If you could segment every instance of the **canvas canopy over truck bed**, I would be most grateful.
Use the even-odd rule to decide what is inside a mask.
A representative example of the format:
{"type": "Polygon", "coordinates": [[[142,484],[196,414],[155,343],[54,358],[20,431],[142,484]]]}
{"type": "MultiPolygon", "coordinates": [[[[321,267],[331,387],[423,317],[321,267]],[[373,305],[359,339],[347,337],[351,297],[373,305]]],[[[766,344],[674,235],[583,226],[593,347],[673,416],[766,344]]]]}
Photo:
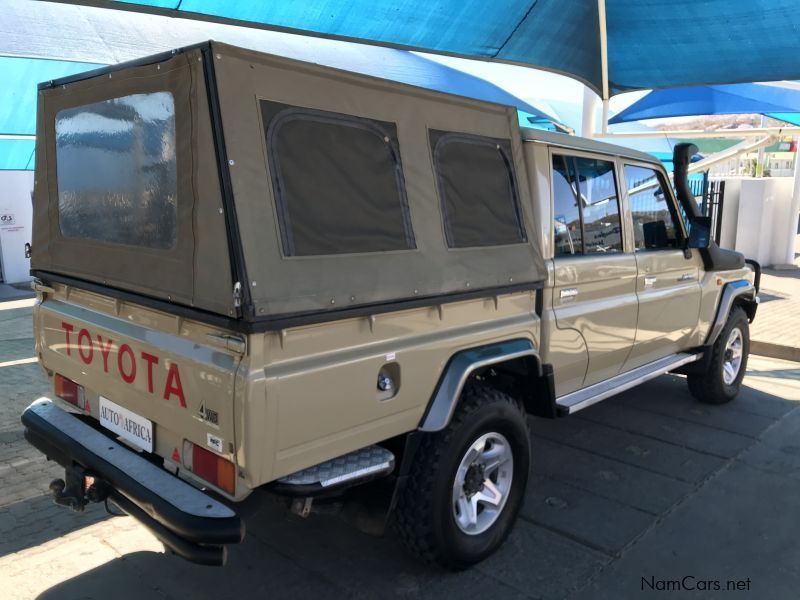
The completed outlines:
{"type": "Polygon", "coordinates": [[[32,269],[38,277],[63,280],[157,305],[168,303],[201,320],[220,320],[237,329],[271,329],[417,305],[539,287],[546,274],[534,235],[530,194],[515,109],[210,42],[164,55],[41,85],[39,93],[37,174],[35,189],[32,269]]]}

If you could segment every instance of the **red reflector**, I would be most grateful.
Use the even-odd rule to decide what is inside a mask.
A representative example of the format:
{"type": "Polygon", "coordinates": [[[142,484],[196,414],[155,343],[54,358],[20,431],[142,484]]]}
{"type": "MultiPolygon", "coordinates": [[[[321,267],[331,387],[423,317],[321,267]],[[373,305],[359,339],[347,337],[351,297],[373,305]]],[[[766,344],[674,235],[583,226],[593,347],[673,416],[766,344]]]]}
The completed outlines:
{"type": "Polygon", "coordinates": [[[82,409],[86,409],[84,402],[84,392],[83,387],[69,379],[57,373],[54,379],[54,387],[55,395],[64,400],[82,409]]]}
{"type": "Polygon", "coordinates": [[[235,467],[233,463],[195,444],[188,443],[187,445],[191,445],[191,471],[201,478],[226,491],[233,495],[235,491],[235,467]]]}

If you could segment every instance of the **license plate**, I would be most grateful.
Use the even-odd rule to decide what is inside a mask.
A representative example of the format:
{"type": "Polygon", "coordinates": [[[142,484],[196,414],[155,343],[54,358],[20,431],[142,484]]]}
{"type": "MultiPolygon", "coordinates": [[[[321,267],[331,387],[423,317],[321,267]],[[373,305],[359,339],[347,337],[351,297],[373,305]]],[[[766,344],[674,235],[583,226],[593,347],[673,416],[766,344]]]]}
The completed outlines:
{"type": "Polygon", "coordinates": [[[122,438],[149,452],[153,452],[153,425],[151,421],[101,396],[99,404],[100,424],[122,438]]]}

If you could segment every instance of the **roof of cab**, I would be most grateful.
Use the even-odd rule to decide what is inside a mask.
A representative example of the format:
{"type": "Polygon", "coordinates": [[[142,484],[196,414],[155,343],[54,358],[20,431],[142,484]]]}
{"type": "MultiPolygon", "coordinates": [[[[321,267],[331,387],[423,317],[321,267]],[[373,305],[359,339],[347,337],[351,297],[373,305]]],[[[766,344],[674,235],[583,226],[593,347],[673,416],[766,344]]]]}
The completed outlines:
{"type": "Polygon", "coordinates": [[[524,142],[538,142],[571,149],[613,155],[640,161],[654,163],[658,165],[662,164],[660,160],[650,154],[597,140],[570,135],[523,127],[520,134],[524,142]]]}

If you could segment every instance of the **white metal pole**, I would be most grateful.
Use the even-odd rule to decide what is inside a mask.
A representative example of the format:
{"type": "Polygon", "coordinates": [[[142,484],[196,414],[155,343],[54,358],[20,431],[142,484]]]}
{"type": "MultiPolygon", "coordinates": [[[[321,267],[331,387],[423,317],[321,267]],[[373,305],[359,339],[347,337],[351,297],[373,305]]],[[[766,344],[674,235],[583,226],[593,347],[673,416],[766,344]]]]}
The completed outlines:
{"type": "Polygon", "coordinates": [[[780,136],[795,135],[800,134],[800,127],[769,127],[765,128],[735,129],[701,130],[679,130],[659,131],[600,133],[595,136],[609,139],[620,138],[650,138],[667,136],[671,138],[718,138],[722,137],[739,139],[746,138],[761,137],[769,135],[780,136]]]}
{"type": "Polygon", "coordinates": [[[795,258],[795,251],[798,222],[798,217],[800,217],[800,155],[795,153],[794,177],[793,194],[786,226],[788,230],[787,245],[784,263],[787,265],[793,265],[795,258]]]}
{"type": "Polygon", "coordinates": [[[608,102],[610,97],[609,92],[608,67],[607,36],[606,11],[605,0],[598,0],[598,23],[599,27],[602,87],[603,113],[601,128],[603,133],[608,133],[608,102]]]}
{"type": "MultiPolygon", "coordinates": [[[[758,149],[756,170],[758,176],[758,171],[759,165],[761,170],[759,175],[764,178],[765,166],[765,147],[763,146],[758,149]]],[[[764,115],[761,116],[760,127],[765,129],[767,126],[767,117],[764,115]]]]}
{"type": "Polygon", "coordinates": [[[598,95],[587,86],[584,86],[584,91],[582,113],[582,122],[580,135],[584,137],[593,137],[595,134],[595,120],[598,95]]]}

